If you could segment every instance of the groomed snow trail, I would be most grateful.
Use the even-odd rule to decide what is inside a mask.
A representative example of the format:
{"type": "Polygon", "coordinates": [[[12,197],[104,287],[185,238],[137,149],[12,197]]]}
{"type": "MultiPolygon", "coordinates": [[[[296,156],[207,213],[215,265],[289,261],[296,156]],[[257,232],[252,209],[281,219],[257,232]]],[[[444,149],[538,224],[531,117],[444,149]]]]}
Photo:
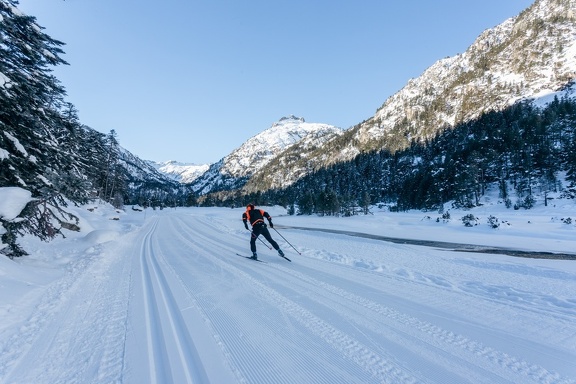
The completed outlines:
{"type": "MultiPolygon", "coordinates": [[[[576,383],[576,322],[576,274],[542,266],[536,261],[522,262],[501,256],[463,254],[317,232],[278,229],[296,244],[303,255],[296,255],[283,240],[272,234],[293,261],[289,263],[258,242],[259,257],[268,263],[258,263],[235,256],[236,252],[248,254],[248,235],[240,222],[240,210],[221,211],[182,209],[151,214],[138,229],[105,246],[100,253],[85,256],[65,275],[42,291],[35,311],[27,316],[18,328],[0,330],[0,383],[440,383],[576,383]]],[[[545,265],[561,265],[570,261],[555,261],[545,265]]]]}

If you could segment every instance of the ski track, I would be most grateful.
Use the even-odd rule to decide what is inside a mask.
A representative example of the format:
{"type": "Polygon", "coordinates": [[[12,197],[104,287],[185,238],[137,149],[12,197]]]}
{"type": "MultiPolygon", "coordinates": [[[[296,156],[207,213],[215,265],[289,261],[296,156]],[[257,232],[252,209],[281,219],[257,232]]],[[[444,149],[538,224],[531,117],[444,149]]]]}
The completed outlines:
{"type": "MultiPolygon", "coordinates": [[[[344,300],[354,304],[354,311],[347,307],[341,313],[352,322],[362,325],[366,333],[376,334],[379,339],[392,339],[398,345],[411,344],[419,355],[425,354],[428,359],[443,359],[445,366],[458,366],[458,372],[466,372],[466,378],[459,376],[459,380],[471,380],[471,382],[514,382],[523,376],[523,382],[571,382],[555,373],[463,336],[408,315],[399,312],[350,293],[340,288],[303,274],[281,264],[271,264],[271,271],[280,270],[275,281],[280,281],[291,275],[290,283],[305,281],[307,285],[301,289],[306,292],[307,298],[318,297],[310,307],[323,306],[327,299],[325,293],[336,295],[337,299],[331,298],[334,303],[344,300]],[[386,330],[382,330],[383,322],[391,323],[386,330]],[[367,314],[374,318],[370,323],[366,319],[367,314]]],[[[412,372],[410,368],[399,364],[393,356],[387,356],[385,351],[380,350],[376,352],[352,337],[315,316],[307,309],[285,297],[285,293],[294,287],[282,286],[282,294],[263,283],[261,279],[253,274],[239,271],[230,271],[237,276],[242,276],[263,293],[262,299],[267,299],[271,305],[281,306],[281,310],[292,317],[349,359],[359,365],[376,382],[420,382],[427,381],[417,372],[412,372]]],[[[223,247],[223,243],[213,236],[223,229],[206,219],[205,226],[206,230],[198,234],[198,226],[188,227],[181,221],[179,231],[185,232],[194,230],[195,234],[201,241],[190,241],[189,246],[196,249],[199,254],[214,254],[214,249],[223,247]]],[[[226,258],[216,257],[214,261],[221,259],[220,268],[230,268],[230,263],[226,258]]],[[[427,281],[445,287],[450,286],[445,282],[434,278],[427,281]]],[[[418,360],[414,352],[408,351],[409,361],[418,360]]],[[[445,372],[444,377],[451,373],[445,372]]]]}
{"type": "MultiPolygon", "coordinates": [[[[478,365],[485,369],[482,376],[478,376],[472,381],[479,384],[484,376],[490,377],[500,370],[501,377],[514,382],[516,374],[522,374],[533,378],[538,382],[547,382],[558,378],[537,366],[532,366],[515,358],[439,327],[350,293],[342,289],[293,271],[283,271],[306,283],[302,286],[310,291],[311,298],[316,297],[317,302],[322,303],[329,300],[336,305],[342,300],[332,298],[327,292],[356,305],[357,309],[353,311],[346,307],[340,313],[354,322],[361,325],[372,333],[388,338],[396,342],[396,351],[403,345],[409,344],[415,347],[419,354],[432,359],[440,353],[447,357],[446,361],[458,362],[466,366],[478,365]],[[322,287],[325,292],[311,290],[310,287],[322,287]],[[486,360],[484,364],[478,364],[478,355],[486,360]],[[515,375],[507,378],[507,371],[514,371],[515,375]]],[[[466,377],[471,378],[475,376],[475,371],[469,370],[466,377]]],[[[411,356],[409,361],[414,361],[419,356],[411,356]]]]}
{"type": "Polygon", "coordinates": [[[182,317],[180,310],[158,261],[161,254],[158,250],[158,246],[154,247],[152,242],[158,240],[154,237],[159,220],[155,219],[154,224],[144,238],[140,252],[140,261],[142,277],[142,291],[144,295],[144,303],[146,324],[148,352],[148,365],[150,372],[151,383],[207,383],[208,379],[200,358],[182,317]],[[170,350],[172,344],[175,348],[170,350]]]}
{"type": "MultiPolygon", "coordinates": [[[[22,320],[20,328],[0,329],[0,380],[4,384],[37,383],[189,383],[228,382],[264,384],[313,383],[317,384],[354,383],[575,383],[570,357],[565,355],[576,338],[571,330],[576,310],[576,301],[522,289],[521,280],[509,287],[500,280],[474,281],[460,277],[454,283],[449,272],[435,268],[451,268],[449,263],[431,264],[429,268],[411,267],[410,258],[422,255],[409,246],[377,244],[391,255],[398,253],[408,261],[391,269],[372,260],[345,256],[356,249],[353,240],[337,243],[333,254],[325,250],[316,258],[314,234],[299,235],[300,242],[311,245],[289,263],[258,242],[259,256],[267,263],[257,263],[234,256],[247,251],[249,238],[239,222],[232,228],[222,219],[198,215],[172,213],[150,217],[140,229],[126,235],[121,242],[101,246],[70,264],[68,273],[49,285],[37,299],[37,309],[22,320]],[[547,332],[554,341],[546,346],[516,332],[498,328],[497,319],[512,315],[524,332],[547,332]],[[534,329],[544,315],[552,330],[534,329]],[[546,368],[524,357],[541,355],[546,368]],[[556,366],[570,378],[553,370],[556,366]]],[[[519,271],[506,267],[502,272],[554,279],[559,286],[574,275],[519,266],[519,271]]],[[[500,269],[501,264],[453,258],[458,272],[473,274],[475,268],[500,269]]],[[[284,250],[290,250],[282,239],[276,239],[284,250]]]]}
{"type": "MultiPolygon", "coordinates": [[[[449,351],[450,360],[460,361],[466,358],[469,364],[478,364],[478,355],[487,360],[484,364],[479,365],[485,369],[484,373],[488,378],[495,372],[500,372],[501,378],[513,382],[517,379],[518,374],[526,376],[524,382],[532,380],[536,382],[573,382],[573,380],[564,378],[537,365],[530,364],[523,360],[484,345],[478,342],[444,329],[428,322],[406,315],[347,292],[339,288],[310,277],[320,275],[316,269],[309,275],[298,274],[291,268],[283,268],[282,275],[278,274],[278,282],[288,273],[310,283],[306,291],[312,294],[322,292],[311,288],[320,287],[352,302],[360,305],[378,314],[376,321],[370,329],[378,330],[378,324],[382,322],[382,316],[394,320],[396,329],[400,325],[405,328],[402,332],[403,337],[398,339],[399,344],[405,344],[407,340],[403,339],[407,334],[413,334],[419,330],[418,340],[437,346],[429,355],[431,357],[437,354],[440,347],[449,351]]],[[[558,324],[560,329],[568,322],[573,321],[574,306],[567,302],[555,300],[549,300],[553,305],[545,306],[545,310],[535,310],[541,307],[538,295],[533,292],[528,292],[523,295],[527,298],[537,297],[535,301],[526,300],[527,306],[522,307],[523,310],[534,311],[538,313],[555,314],[562,321],[558,324]]],[[[443,279],[435,278],[431,275],[426,281],[443,290],[458,289],[443,279]]],[[[338,313],[348,316],[363,313],[361,310],[346,308],[338,313]]],[[[557,352],[555,358],[567,366],[571,364],[570,359],[557,352]]],[[[362,323],[364,316],[354,316],[357,322],[362,323]]],[[[317,302],[326,302],[323,292],[317,302]]],[[[425,352],[418,344],[417,350],[420,355],[425,352]]],[[[481,377],[477,377],[473,382],[481,382],[481,377]]],[[[504,301],[504,306],[510,306],[509,301],[504,301]]],[[[349,281],[342,286],[351,286],[349,281]]],[[[475,377],[470,373],[465,377],[475,377]]],[[[298,280],[290,279],[291,284],[298,280]]],[[[565,274],[559,278],[570,277],[565,274]]],[[[539,351],[544,354],[551,351],[539,351]]]]}
{"type": "MultiPolygon", "coordinates": [[[[392,363],[384,360],[379,356],[347,335],[342,333],[317,317],[302,307],[291,301],[276,291],[266,286],[246,272],[232,266],[227,261],[215,257],[213,261],[217,263],[221,268],[229,270],[236,276],[241,276],[250,285],[258,288],[260,299],[266,301],[271,305],[277,306],[284,313],[289,315],[302,326],[309,329],[313,335],[322,339],[335,348],[338,352],[343,353],[362,368],[365,372],[364,376],[360,382],[375,382],[408,383],[421,381],[413,378],[406,374],[392,363]]],[[[210,233],[218,233],[216,229],[211,227],[206,223],[208,228],[207,235],[201,237],[202,243],[190,242],[190,246],[197,248],[202,253],[206,253],[218,246],[222,247],[221,243],[208,237],[210,233]],[[211,243],[206,246],[206,242],[211,243]]],[[[250,360],[237,363],[248,366],[250,373],[254,374],[259,371],[258,366],[250,367],[250,360]]],[[[313,372],[317,368],[308,364],[297,368],[302,372],[313,372]]],[[[320,380],[320,377],[313,377],[314,382],[321,382],[332,383],[340,379],[336,377],[320,380]]],[[[295,381],[293,377],[283,378],[275,377],[273,382],[283,382],[290,383],[295,381]]],[[[257,382],[270,382],[271,377],[260,377],[257,382]]],[[[245,355],[245,351],[239,350],[237,355],[245,355]]],[[[229,249],[228,254],[233,256],[233,249],[229,249]]],[[[306,345],[302,345],[300,349],[306,349],[306,345]]],[[[279,259],[282,262],[288,262],[279,259]]]]}

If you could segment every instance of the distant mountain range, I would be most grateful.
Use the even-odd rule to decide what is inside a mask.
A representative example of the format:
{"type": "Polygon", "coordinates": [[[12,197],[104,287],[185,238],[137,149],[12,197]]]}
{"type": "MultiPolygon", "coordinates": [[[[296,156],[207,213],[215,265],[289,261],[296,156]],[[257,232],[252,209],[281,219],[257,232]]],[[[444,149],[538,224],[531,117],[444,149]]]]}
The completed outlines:
{"type": "Polygon", "coordinates": [[[159,172],[182,184],[188,184],[193,182],[207,171],[210,165],[208,164],[199,165],[195,164],[182,163],[171,160],[164,162],[157,163],[159,162],[147,161],[152,166],[159,172]]]}
{"type": "MultiPolygon", "coordinates": [[[[576,80],[576,0],[537,0],[534,4],[517,16],[483,32],[464,53],[437,61],[420,76],[409,80],[405,87],[384,102],[372,117],[346,130],[320,123],[314,124],[305,123],[304,119],[291,116],[282,119],[260,134],[252,138],[218,162],[210,165],[204,174],[181,181],[187,183],[199,194],[240,188],[246,193],[288,186],[312,171],[339,162],[348,161],[360,154],[375,150],[386,149],[392,152],[406,148],[413,140],[422,141],[434,137],[437,133],[478,117],[486,112],[502,110],[519,101],[537,98],[569,87],[576,80]]],[[[170,175],[183,170],[169,170],[170,175]]],[[[198,166],[190,166],[193,171],[198,166]]]]}
{"type": "MultiPolygon", "coordinates": [[[[179,163],[174,161],[159,163],[152,163],[158,171],[182,183],[190,184],[195,192],[204,193],[237,187],[245,180],[249,180],[254,175],[263,171],[270,162],[293,147],[299,152],[312,147],[321,147],[324,142],[343,133],[342,129],[327,124],[307,123],[303,118],[290,115],[281,119],[259,134],[251,138],[231,153],[216,163],[200,165],[179,163]]],[[[286,174],[284,180],[295,179],[293,175],[286,174]]]]}

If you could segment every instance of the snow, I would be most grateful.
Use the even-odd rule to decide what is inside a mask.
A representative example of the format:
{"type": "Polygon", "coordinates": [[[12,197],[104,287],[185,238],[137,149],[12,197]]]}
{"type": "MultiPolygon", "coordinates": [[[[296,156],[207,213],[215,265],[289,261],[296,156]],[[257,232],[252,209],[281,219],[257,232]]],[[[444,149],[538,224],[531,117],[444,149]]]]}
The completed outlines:
{"type": "MultiPolygon", "coordinates": [[[[346,218],[307,216],[288,216],[282,207],[263,207],[273,216],[274,228],[270,232],[293,262],[282,259],[262,243],[257,241],[260,263],[237,257],[234,253],[248,254],[249,234],[241,223],[242,208],[184,208],[136,211],[129,208],[120,212],[103,203],[71,208],[81,219],[82,232],[70,232],[48,244],[31,237],[22,238],[22,245],[31,255],[12,260],[0,256],[0,383],[478,383],[576,383],[576,259],[565,260],[515,257],[502,254],[454,250],[444,245],[423,246],[407,243],[410,238],[505,248],[575,254],[575,234],[576,204],[568,200],[555,200],[530,210],[507,209],[495,199],[484,199],[483,206],[471,211],[449,210],[451,219],[445,222],[437,212],[392,213],[374,206],[372,214],[346,218]],[[460,218],[469,212],[480,218],[478,227],[464,227],[460,218]],[[486,221],[491,214],[503,222],[497,230],[489,227],[486,221]],[[407,239],[405,243],[379,240],[376,235],[407,239]]],[[[11,218],[29,197],[16,189],[2,189],[0,212],[11,218]]]]}
{"type": "Polygon", "coordinates": [[[9,133],[5,131],[4,130],[4,135],[10,140],[18,151],[25,156],[28,156],[28,154],[26,150],[22,144],[18,141],[18,139],[9,133]]]}
{"type": "MultiPolygon", "coordinates": [[[[539,107],[544,108],[546,105],[551,103],[556,98],[560,99],[565,96],[569,97],[573,97],[576,93],[576,84],[572,84],[564,90],[556,92],[548,91],[544,90],[534,96],[534,104],[539,107]]],[[[575,65],[576,68],[576,62],[575,65]]]]}
{"type": "Polygon", "coordinates": [[[6,187],[4,188],[0,188],[0,218],[3,218],[5,220],[12,220],[17,217],[31,199],[31,193],[24,189],[17,187],[6,187]]]}
{"type": "MultiPolygon", "coordinates": [[[[11,84],[10,79],[5,75],[1,72],[0,73],[0,88],[10,88],[11,84]]],[[[2,21],[0,15],[0,22],[2,21]]]]}

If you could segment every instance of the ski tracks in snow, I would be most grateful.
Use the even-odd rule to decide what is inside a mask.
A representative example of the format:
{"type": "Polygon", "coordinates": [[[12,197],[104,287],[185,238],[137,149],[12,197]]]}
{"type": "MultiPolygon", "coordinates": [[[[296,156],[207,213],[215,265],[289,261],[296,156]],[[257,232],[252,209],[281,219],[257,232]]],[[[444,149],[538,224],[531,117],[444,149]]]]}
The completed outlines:
{"type": "MultiPolygon", "coordinates": [[[[329,281],[344,282],[346,274],[341,268],[330,266],[336,275],[315,268],[323,268],[328,266],[313,263],[312,269],[287,266],[278,261],[263,267],[253,266],[231,261],[222,256],[230,246],[214,235],[222,232],[223,228],[207,219],[203,225],[187,225],[182,220],[177,227],[180,231],[193,233],[198,240],[189,240],[189,247],[197,254],[214,255],[212,262],[236,277],[241,277],[242,285],[254,287],[259,305],[274,308],[282,313],[287,324],[297,323],[308,332],[298,350],[310,349],[314,344],[310,339],[319,338],[337,353],[346,358],[339,368],[343,371],[356,372],[352,381],[383,383],[436,382],[513,383],[520,381],[528,383],[572,383],[575,382],[543,367],[515,356],[429,321],[351,292],[366,290],[383,285],[380,281],[380,274],[370,272],[359,277],[359,281],[374,279],[374,285],[366,282],[356,285],[350,277],[342,286],[329,281]],[[356,364],[359,370],[350,369],[349,362],[356,364]]],[[[300,372],[312,372],[315,365],[319,366],[322,362],[314,359],[311,364],[300,366],[300,372]]],[[[445,282],[437,286],[451,295],[462,295],[445,282]]],[[[249,351],[236,348],[231,354],[245,354],[249,351]]],[[[550,350],[546,352],[563,359],[557,351],[550,350]]],[[[317,350],[318,355],[326,354],[326,347],[317,350]]],[[[483,328],[479,325],[471,325],[481,333],[483,328]]],[[[375,296],[386,296],[386,286],[383,291],[375,296]]],[[[233,338],[231,334],[219,336],[224,339],[233,338]]],[[[435,279],[426,287],[436,286],[435,279]]],[[[352,273],[353,268],[343,267],[352,273]]],[[[211,318],[211,322],[218,323],[217,319],[211,318]]],[[[248,382],[258,382],[252,377],[248,382]]],[[[362,273],[355,270],[353,274],[358,275],[362,273]]],[[[254,352],[254,357],[261,356],[254,352]]]]}
{"type": "Polygon", "coordinates": [[[561,329],[556,339],[570,336],[570,308],[536,310],[530,302],[513,305],[493,295],[486,295],[469,278],[453,278],[443,270],[449,263],[423,267],[418,263],[408,264],[409,247],[366,244],[367,240],[329,239],[300,234],[296,240],[309,246],[289,264],[258,243],[259,254],[267,263],[255,263],[233,255],[248,248],[248,235],[241,229],[230,229],[221,218],[171,212],[150,217],[138,230],[123,236],[122,240],[71,263],[69,273],[52,283],[37,300],[38,306],[17,329],[0,329],[0,383],[229,383],[281,384],[302,383],[326,384],[345,383],[574,383],[572,369],[563,367],[567,342],[559,347],[484,323],[487,318],[495,323],[504,316],[517,316],[519,326],[534,331],[540,318],[561,329]],[[367,256],[379,251],[407,253],[388,268],[372,269],[370,260],[355,256],[361,247],[367,256]],[[528,360],[538,353],[545,355],[537,364],[528,360]],[[553,366],[561,367],[569,377],[554,372],[553,366]],[[477,320],[483,310],[495,313],[477,320]],[[323,244],[333,251],[318,250],[323,244]]]}
{"type": "Polygon", "coordinates": [[[137,292],[142,293],[143,312],[141,317],[145,319],[145,333],[147,361],[141,361],[149,373],[143,375],[143,380],[153,383],[205,383],[209,382],[202,362],[183,318],[177,301],[160,264],[161,252],[160,248],[152,245],[159,240],[155,236],[158,221],[156,218],[144,237],[140,250],[139,268],[141,273],[140,288],[133,287],[137,292]]]}
{"type": "MultiPolygon", "coordinates": [[[[230,255],[235,254],[213,236],[220,232],[206,221],[205,231],[199,232],[197,225],[192,228],[181,221],[177,227],[184,233],[194,233],[195,240],[181,239],[192,252],[209,256],[212,269],[218,270],[218,274],[226,274],[238,279],[241,287],[250,287],[248,294],[266,311],[271,308],[290,324],[296,322],[299,327],[291,332],[283,330],[283,324],[269,322],[258,317],[253,311],[255,303],[242,303],[238,310],[248,316],[248,322],[252,322],[254,329],[239,329],[234,326],[233,315],[224,314],[222,310],[212,311],[213,302],[200,298],[198,309],[202,310],[214,325],[225,348],[240,382],[261,383],[287,383],[302,382],[327,383],[415,383],[419,381],[369,349],[301,306],[262,282],[251,274],[248,262],[240,260],[235,266],[230,263],[227,257],[212,257],[215,251],[230,255]],[[291,347],[281,350],[282,356],[273,356],[280,351],[271,340],[262,340],[262,335],[276,335],[276,340],[291,347]],[[331,354],[326,351],[326,344],[330,346],[331,354]]],[[[190,295],[199,290],[190,285],[189,289],[190,295]]],[[[287,263],[283,259],[277,258],[279,263],[287,263]]],[[[236,313],[239,319],[245,315],[236,313]]]]}
{"type": "MultiPolygon", "coordinates": [[[[449,370],[430,374],[448,382],[460,382],[465,378],[475,383],[492,382],[507,380],[512,383],[521,375],[535,382],[555,382],[559,379],[558,375],[551,373],[539,366],[533,365],[495,349],[426,321],[383,305],[339,287],[295,271],[286,270],[282,273],[292,275],[291,281],[302,281],[302,288],[309,292],[309,297],[320,303],[330,302],[340,315],[349,320],[369,341],[380,340],[395,344],[396,359],[404,353],[406,360],[413,362],[420,360],[420,369],[426,370],[426,361],[442,361],[445,366],[458,367],[459,376],[454,376],[449,370]]],[[[388,353],[378,345],[374,347],[384,356],[388,353]]]]}

